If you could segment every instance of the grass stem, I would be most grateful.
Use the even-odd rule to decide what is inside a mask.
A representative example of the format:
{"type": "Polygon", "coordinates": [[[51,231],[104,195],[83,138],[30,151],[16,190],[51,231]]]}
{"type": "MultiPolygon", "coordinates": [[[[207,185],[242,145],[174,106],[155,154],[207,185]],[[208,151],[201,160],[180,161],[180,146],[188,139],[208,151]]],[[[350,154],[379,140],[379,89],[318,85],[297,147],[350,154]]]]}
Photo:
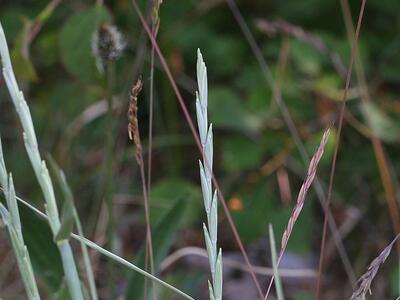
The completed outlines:
{"type": "MultiPolygon", "coordinates": [[[[22,125],[25,147],[36,176],[41,188],[46,204],[46,213],[49,218],[49,222],[54,238],[57,234],[61,225],[52,182],[46,164],[42,159],[40,155],[36,136],[32,119],[28,105],[24,98],[23,94],[19,89],[12,66],[8,48],[2,25],[0,23],[0,52],[3,68],[3,75],[14,105],[22,125]]],[[[78,273],[72,251],[68,241],[66,240],[56,243],[60,252],[66,278],[67,285],[71,296],[74,300],[82,300],[84,299],[78,273]]]]}

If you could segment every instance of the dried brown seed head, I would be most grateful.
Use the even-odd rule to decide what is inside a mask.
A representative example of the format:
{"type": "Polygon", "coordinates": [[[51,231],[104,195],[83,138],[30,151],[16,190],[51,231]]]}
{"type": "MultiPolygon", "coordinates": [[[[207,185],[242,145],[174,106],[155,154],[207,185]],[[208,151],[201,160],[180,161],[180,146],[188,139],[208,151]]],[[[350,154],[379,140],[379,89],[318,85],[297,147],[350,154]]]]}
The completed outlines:
{"type": "Polygon", "coordinates": [[[139,93],[141,92],[143,81],[139,78],[132,88],[130,93],[128,111],[127,115],[128,117],[128,133],[130,140],[133,140],[136,147],[136,157],[140,156],[142,151],[142,147],[140,137],[137,114],[138,108],[137,102],[139,93]]]}

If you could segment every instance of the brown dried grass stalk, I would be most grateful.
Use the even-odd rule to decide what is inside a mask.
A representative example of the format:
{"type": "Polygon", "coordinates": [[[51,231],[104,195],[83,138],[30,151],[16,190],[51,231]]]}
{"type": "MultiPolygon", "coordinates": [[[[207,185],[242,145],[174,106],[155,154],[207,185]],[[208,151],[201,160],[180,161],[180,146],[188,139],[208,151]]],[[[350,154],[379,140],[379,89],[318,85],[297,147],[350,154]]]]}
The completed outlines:
{"type": "MultiPolygon", "coordinates": [[[[143,81],[139,78],[132,88],[129,97],[129,103],[127,117],[128,115],[128,129],[127,127],[129,138],[134,141],[135,147],[135,157],[137,162],[139,166],[142,184],[144,203],[146,223],[146,255],[145,259],[146,263],[146,270],[147,268],[147,260],[150,259],[150,272],[153,276],[154,272],[154,261],[152,239],[150,217],[150,207],[147,188],[146,184],[146,180],[144,168],[144,161],[142,151],[142,147],[139,129],[137,111],[138,113],[138,96],[142,89],[143,81]]],[[[146,292],[147,281],[145,279],[145,295],[147,295],[146,292]]],[[[153,300],[157,296],[155,291],[153,293],[153,300]]],[[[153,281],[153,289],[155,290],[155,285],[153,281]]]]}
{"type": "MultiPolygon", "coordinates": [[[[297,202],[293,210],[282,238],[281,247],[277,263],[278,267],[284,252],[288,243],[291,233],[304,205],[307,193],[315,177],[316,173],[317,167],[321,159],[330,134],[330,127],[324,133],[320,143],[310,162],[307,174],[305,179],[302,185],[297,198],[297,202]]],[[[269,284],[265,299],[267,299],[274,280],[274,276],[272,276],[269,284]]]]}
{"type": "Polygon", "coordinates": [[[304,204],[307,193],[314,179],[316,172],[318,164],[324,152],[324,149],[328,140],[330,133],[330,127],[325,131],[320,143],[320,144],[311,160],[305,181],[303,183],[299,192],[296,205],[294,208],[285,231],[282,238],[280,257],[281,257],[286,247],[292,231],[295,223],[297,220],[304,204]]]}
{"type": "Polygon", "coordinates": [[[368,291],[371,293],[370,286],[380,267],[385,261],[389,255],[393,246],[396,242],[400,236],[399,233],[390,244],[372,261],[367,270],[367,272],[362,275],[359,280],[359,287],[351,296],[350,300],[364,300],[365,296],[368,291]]]}
{"type": "Polygon", "coordinates": [[[142,154],[142,148],[139,129],[137,115],[138,108],[137,103],[138,96],[141,91],[143,83],[141,79],[139,78],[132,88],[129,96],[128,119],[129,123],[128,124],[128,134],[131,141],[132,139],[136,147],[136,159],[139,165],[142,164],[140,157],[142,154]]]}

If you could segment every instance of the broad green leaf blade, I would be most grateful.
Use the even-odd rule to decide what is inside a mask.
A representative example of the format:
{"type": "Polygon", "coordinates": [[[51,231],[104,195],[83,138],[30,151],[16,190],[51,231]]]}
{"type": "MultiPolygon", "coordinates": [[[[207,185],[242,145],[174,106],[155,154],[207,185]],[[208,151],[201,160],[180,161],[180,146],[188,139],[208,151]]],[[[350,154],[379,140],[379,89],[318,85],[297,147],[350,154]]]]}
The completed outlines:
{"type": "Polygon", "coordinates": [[[61,54],[62,60],[67,70],[74,76],[84,82],[93,82],[97,80],[100,75],[97,70],[94,57],[92,53],[91,45],[92,35],[98,27],[103,21],[110,21],[111,18],[107,10],[102,6],[93,6],[93,7],[86,9],[71,17],[67,22],[61,32],[60,37],[61,54]]]}

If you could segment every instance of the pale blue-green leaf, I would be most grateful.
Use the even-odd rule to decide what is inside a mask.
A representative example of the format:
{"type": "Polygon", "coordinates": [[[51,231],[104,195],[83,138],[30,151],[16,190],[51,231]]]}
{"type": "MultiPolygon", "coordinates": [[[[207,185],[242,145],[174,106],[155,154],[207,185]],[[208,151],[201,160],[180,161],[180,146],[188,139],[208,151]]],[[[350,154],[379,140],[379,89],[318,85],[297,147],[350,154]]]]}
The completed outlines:
{"type": "Polygon", "coordinates": [[[216,248],[217,236],[218,220],[217,201],[218,201],[217,196],[217,192],[215,189],[214,195],[212,201],[210,212],[210,225],[209,223],[210,229],[210,237],[213,244],[213,248],[216,248]]]}
{"type": "Polygon", "coordinates": [[[19,239],[22,241],[23,239],[20,220],[20,216],[18,206],[16,199],[15,191],[12,176],[10,173],[9,178],[9,188],[8,192],[7,203],[9,210],[13,227],[15,230],[17,234],[19,239]]]}
{"type": "Polygon", "coordinates": [[[205,64],[201,53],[199,49],[198,49],[197,70],[197,79],[199,92],[200,96],[200,100],[203,110],[203,112],[207,112],[207,108],[208,94],[207,72],[205,64]]]}
{"type": "Polygon", "coordinates": [[[209,186],[208,180],[207,180],[204,168],[201,162],[202,161],[199,161],[200,175],[202,192],[203,196],[205,210],[208,215],[211,201],[211,196],[210,192],[211,188],[209,186]]]}
{"type": "MultiPolygon", "coordinates": [[[[207,137],[204,154],[205,154],[205,158],[208,164],[208,168],[206,163],[205,165],[207,178],[210,182],[213,166],[213,139],[212,124],[210,124],[207,135],[207,137]]],[[[211,183],[210,186],[211,188],[211,183]]]]}
{"type": "Polygon", "coordinates": [[[217,261],[216,262],[215,271],[214,290],[215,299],[217,300],[221,300],[222,298],[222,291],[223,277],[222,258],[222,251],[220,248],[218,255],[217,261]]]}
{"type": "Polygon", "coordinates": [[[208,281],[208,285],[209,289],[210,300],[215,300],[214,293],[212,286],[210,282],[211,281],[208,281]]]}
{"type": "Polygon", "coordinates": [[[215,270],[215,264],[216,254],[207,228],[205,224],[203,222],[203,228],[206,246],[207,251],[208,255],[209,262],[211,270],[211,273],[214,274],[215,270]]]}
{"type": "MultiPolygon", "coordinates": [[[[205,145],[206,139],[207,123],[204,119],[203,113],[201,107],[200,101],[199,101],[197,97],[196,102],[196,111],[197,121],[200,138],[201,143],[205,145]]],[[[196,95],[198,95],[197,92],[196,95]]]]}

